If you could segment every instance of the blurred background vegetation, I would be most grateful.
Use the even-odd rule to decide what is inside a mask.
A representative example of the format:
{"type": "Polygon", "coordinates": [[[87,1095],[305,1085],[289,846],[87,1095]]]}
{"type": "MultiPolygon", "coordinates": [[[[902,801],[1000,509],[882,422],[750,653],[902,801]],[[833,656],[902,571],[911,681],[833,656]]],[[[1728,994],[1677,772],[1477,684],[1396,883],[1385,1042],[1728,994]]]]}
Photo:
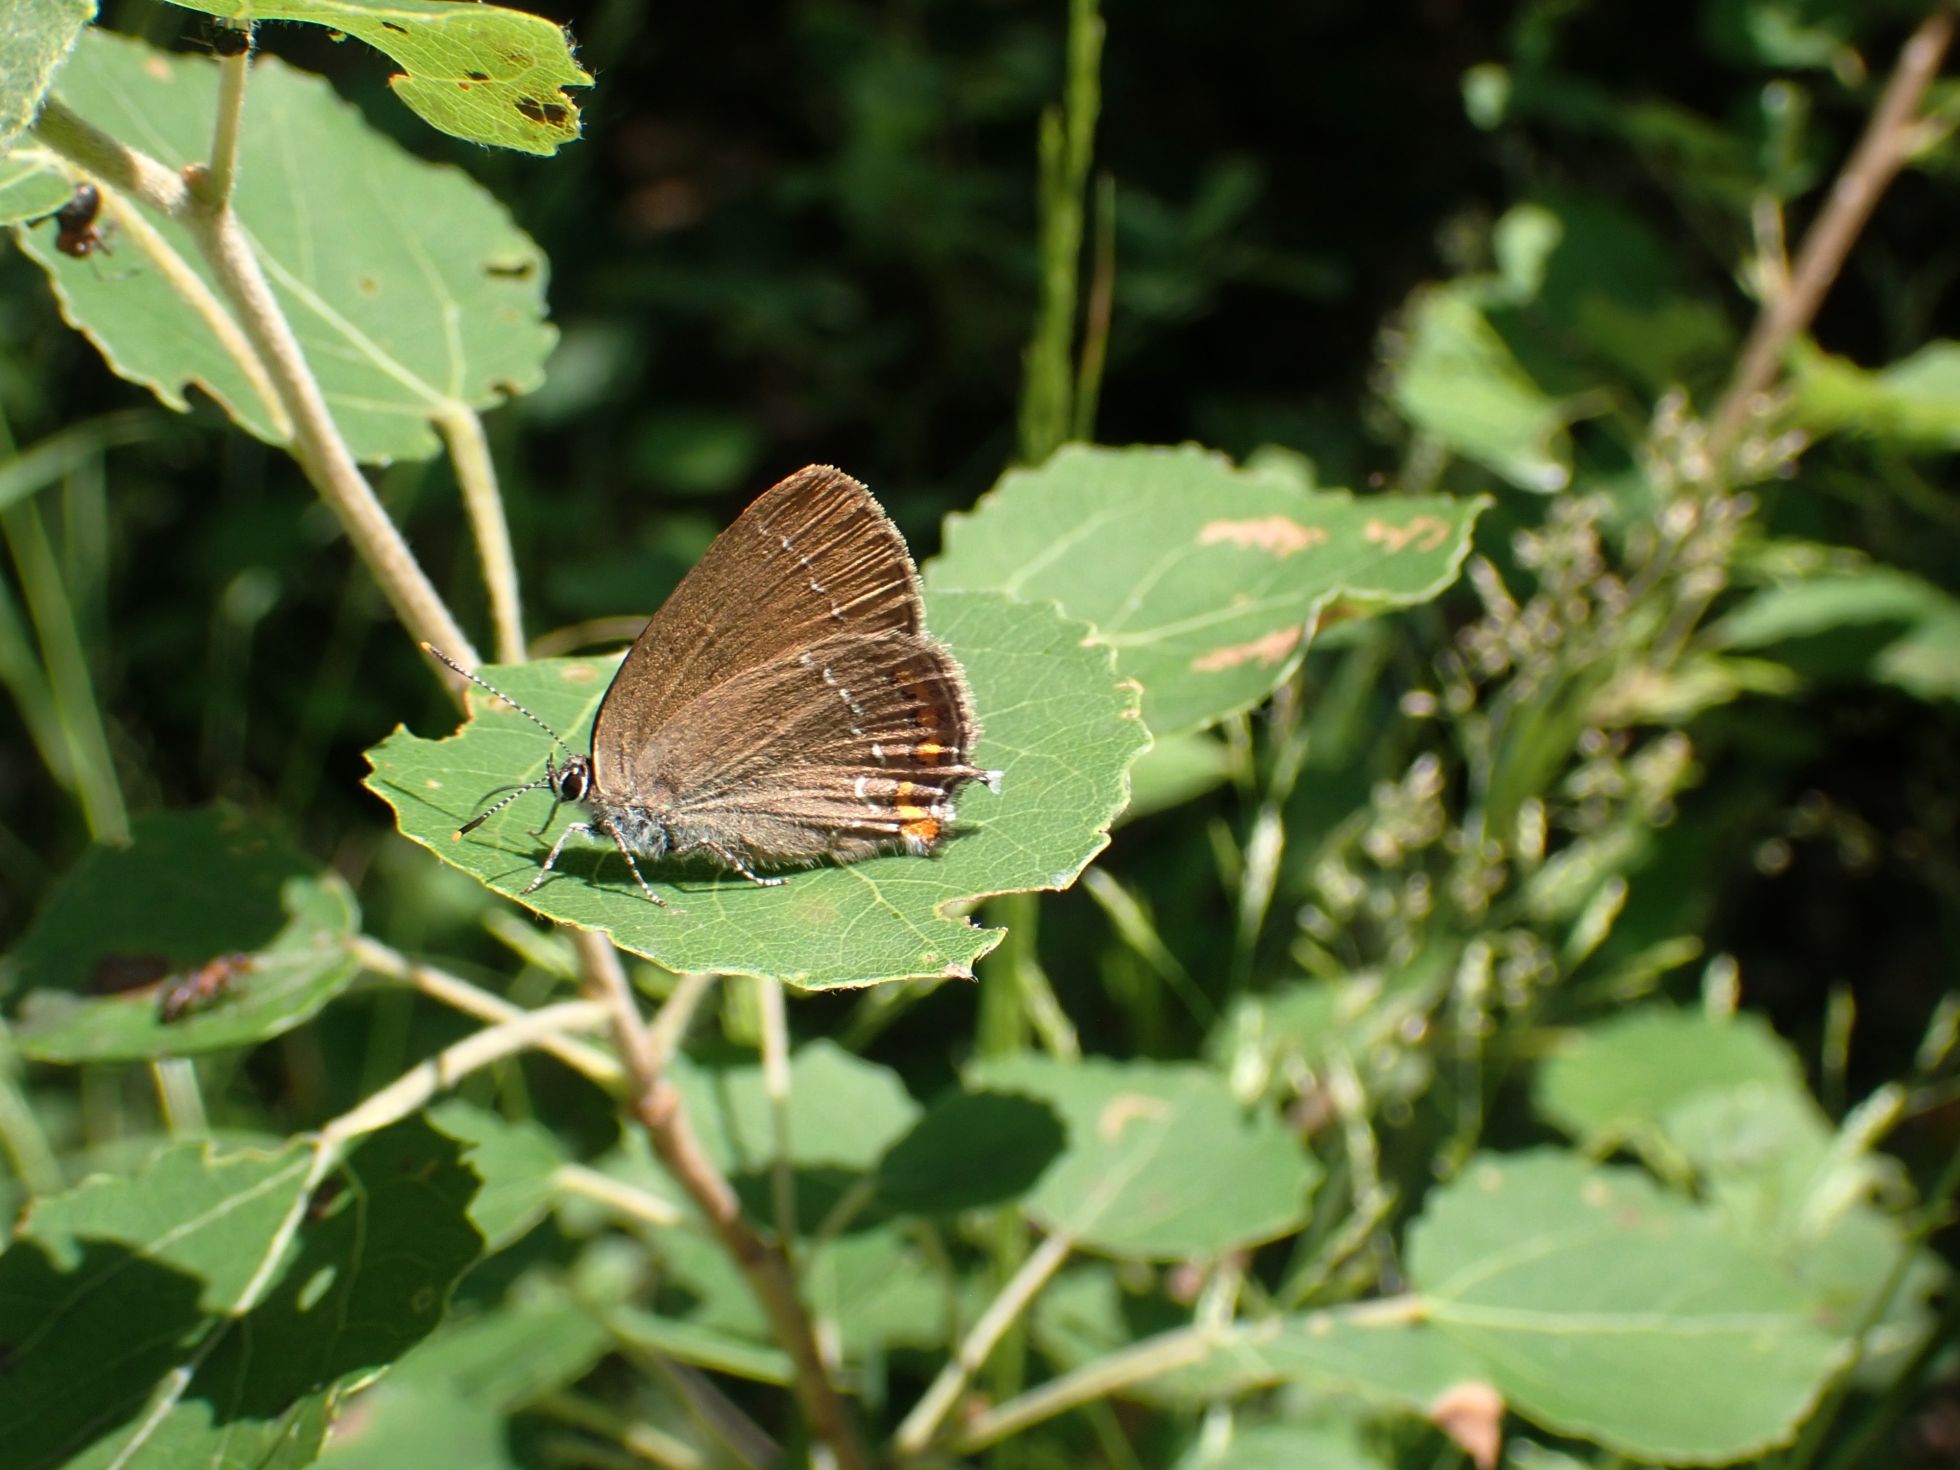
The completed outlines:
{"type": "MultiPolygon", "coordinates": [[[[1224,732],[1210,789],[1126,826],[1104,863],[1108,885],[1047,900],[1032,953],[1089,1051],[1186,1055],[1204,1018],[1273,977],[1413,965],[1449,927],[1487,940],[1497,988],[1582,969],[1595,1008],[1659,988],[1685,1000],[1728,983],[1791,1039],[1832,1109],[1911,1071],[1960,958],[1960,624],[1938,622],[1960,585],[1955,389],[1934,432],[1826,431],[1832,409],[1806,399],[1778,425],[1820,442],[1763,441],[1761,479],[1706,497],[1695,525],[1669,524],[1687,419],[1718,399],[1752,317],[1749,264],[1781,228],[1793,243],[1869,117],[1877,88],[1923,4],[1726,0],[1657,9],[1583,0],[1421,4],[1110,5],[1085,263],[1115,262],[1097,440],[1178,443],[1309,461],[1319,483],[1493,494],[1477,543],[1485,566],[1431,608],[1326,637],[1272,711],[1224,732]],[[1425,409],[1417,381],[1439,302],[1469,303],[1501,344],[1490,360],[1556,410],[1534,468],[1488,453],[1425,409]],[[1865,580],[1881,568],[1908,574],[1902,599],[1747,646],[1708,633],[1762,589],[1832,570],[1865,580]],[[1546,950],[1574,915],[1542,891],[1506,891],[1533,822],[1619,879],[1601,936],[1546,950]],[[1254,883],[1261,818],[1287,835],[1272,872],[1254,883]],[[1885,651],[1922,634],[1932,648],[1904,674],[1885,651]],[[1508,760],[1525,770],[1508,798],[1488,778],[1508,760]]],[[[581,141],[553,160],[492,153],[435,136],[391,100],[384,59],[309,28],[262,27],[260,47],[330,76],[380,130],[477,175],[548,253],[559,344],[545,388],[490,416],[534,635],[545,652],[628,634],[750,495],[805,461],[835,462],[869,483],[926,556],[943,512],[968,506],[1019,453],[1017,408],[1038,298],[1036,130],[1063,92],[1067,7],[1046,1],[664,7],[608,0],[555,7],[594,76],[581,141]]],[[[496,899],[401,843],[360,785],[362,751],[395,724],[446,729],[444,698],[291,463],[200,410],[179,419],[118,378],[59,319],[38,270],[13,251],[0,262],[0,413],[16,446],[80,423],[125,442],[40,498],[40,533],[9,520],[11,600],[22,603],[21,538],[45,532],[63,574],[130,807],[233,801],[276,818],[355,881],[374,933],[496,964],[481,918],[496,899]]],[[[1884,198],[1812,329],[1821,350],[1873,370],[1957,332],[1954,150],[1937,128],[1884,198]]],[[[0,702],[0,940],[16,936],[90,832],[11,702],[0,702]]],[[[292,1121],[320,1115],[426,1047],[398,996],[285,1038],[256,1103],[292,1121]],[[324,1061],[359,1046],[358,1072],[324,1061]]],[[[464,618],[482,615],[473,550],[439,460],[381,471],[383,496],[464,618]]],[[[881,1026],[876,1053],[927,1091],[958,1064],[985,988],[946,987],[881,1026]]],[[[1960,1108],[1947,1091],[1916,1111],[1894,1143],[1924,1170],[1960,1148],[1960,1108]]],[[[106,23],[189,49],[209,44],[200,21],[163,4],[109,3],[106,23]]],[[[795,1008],[801,1032],[844,1029],[852,1001],[816,999],[795,1008]]],[[[1498,1115],[1436,1124],[1468,1145],[1508,1126],[1498,1115]]],[[[1952,82],[1928,99],[1936,121],[1960,109],[1952,82]]]]}

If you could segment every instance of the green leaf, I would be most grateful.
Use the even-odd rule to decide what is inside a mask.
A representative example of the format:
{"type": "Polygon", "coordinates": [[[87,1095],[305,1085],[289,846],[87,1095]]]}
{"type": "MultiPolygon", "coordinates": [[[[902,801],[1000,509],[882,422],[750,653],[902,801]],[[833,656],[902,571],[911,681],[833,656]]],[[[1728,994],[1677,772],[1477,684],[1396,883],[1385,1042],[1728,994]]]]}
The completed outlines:
{"type": "MultiPolygon", "coordinates": [[[[540,775],[550,746],[523,716],[492,700],[451,740],[429,741],[398,730],[371,751],[368,786],[394,808],[402,831],[444,859],[552,919],[610,933],[617,944],[674,970],[764,975],[810,990],[966,972],[1000,939],[1000,931],[980,929],[949,911],[987,894],[1066,887],[1105,844],[1107,826],[1126,798],[1126,771],[1148,738],[1135,714],[1135,690],[1117,679],[1106,650],[1084,646],[1084,630],[1049,608],[984,596],[938,595],[928,599],[931,628],[957,652],[969,676],[985,731],[976,760],[1006,772],[1000,794],[972,785],[962,793],[954,836],[930,859],[900,854],[790,874],[787,884],[767,889],[708,869],[649,870],[646,876],[670,907],[648,904],[609,842],[573,843],[540,889],[522,897],[551,841],[530,836],[551,808],[547,792],[531,793],[461,842],[451,837],[496,789],[540,775]]],[[[536,712],[580,749],[613,670],[611,660],[559,660],[485,671],[487,679],[536,712]]]]}
{"type": "Polygon", "coordinates": [[[390,78],[390,85],[403,102],[436,129],[469,141],[547,156],[580,135],[579,108],[562,88],[591,86],[592,79],[572,58],[569,34],[545,17],[469,0],[187,0],[173,0],[184,7],[227,19],[309,22],[356,37],[386,54],[407,72],[390,78]]]}
{"type": "Polygon", "coordinates": [[[458,1161],[456,1144],[410,1121],[365,1140],[342,1165],[347,1187],[309,1195],[315,1150],[298,1143],[274,1153],[214,1154],[207,1144],[176,1144],[133,1179],[99,1177],[32,1208],[0,1260],[0,1302],[5,1302],[9,1363],[0,1380],[0,1435],[10,1466],[166,1470],[188,1464],[260,1464],[294,1444],[315,1453],[336,1398],[414,1345],[440,1320],[448,1292],[480,1245],[463,1212],[475,1180],[458,1161]]]}
{"type": "Polygon", "coordinates": [[[1876,373],[1802,343],[1791,351],[1790,367],[1795,396],[1791,412],[1796,423],[1816,434],[1850,431],[1896,440],[1907,447],[1944,452],[1960,447],[1960,341],[1932,342],[1876,373]]]}
{"type": "Polygon", "coordinates": [[[1546,1152],[1474,1159],[1459,1178],[1431,1196],[1409,1238],[1409,1268],[1429,1322],[1484,1363],[1490,1379],[1515,1409],[1544,1427],[1587,1438],[1634,1459],[1712,1465],[1751,1456],[1790,1439],[1848,1353],[1846,1341],[1815,1326],[1810,1293],[1726,1231],[1716,1213],[1670,1197],[1633,1169],[1594,1167],[1569,1154],[1546,1152]]]}
{"type": "Polygon", "coordinates": [[[347,945],[359,926],[353,897],[338,876],[321,873],[267,830],[224,808],[139,816],[127,847],[98,846],[86,853],[54,891],[3,968],[27,993],[18,1010],[17,1042],[28,1056],[51,1062],[122,1061],[207,1052],[257,1044],[306,1022],[353,981],[359,969],[347,945]],[[161,1019],[158,990],[208,962],[237,953],[251,961],[211,1003],[167,1024],[161,1019]],[[93,993],[125,980],[146,982],[122,993],[93,993]]]}
{"type": "MultiPolygon", "coordinates": [[[[234,205],[342,433],[363,461],[428,457],[442,447],[432,422],[446,414],[485,409],[538,385],[556,332],[544,320],[545,257],[492,197],[459,170],[419,162],[366,124],[323,80],[263,57],[253,65],[234,205]]],[[[104,185],[104,215],[112,224],[113,267],[60,255],[48,230],[28,232],[23,247],[48,271],[66,316],[93,340],[113,369],[182,411],[186,385],[197,385],[258,438],[283,445],[289,436],[251,356],[228,350],[209,322],[232,319],[189,232],[175,222],[139,217],[104,185]],[[208,303],[203,313],[178,293],[152,250],[197,281],[208,303]]],[[[208,58],[167,55],[128,38],[91,30],[58,81],[60,98],[96,127],[133,139],[171,168],[200,161],[208,148],[217,96],[218,66],[208,58]]]]}
{"type": "Polygon", "coordinates": [[[1214,1255],[1274,1238],[1302,1225],[1320,1169],[1277,1119],[1241,1108],[1218,1075],[1200,1066],[1092,1061],[1071,1064],[1027,1054],[974,1066],[966,1081],[973,1090],[1029,1097],[1048,1104],[1065,1125],[1067,1144],[1025,1201],[1026,1211],[1048,1229],[1064,1232],[1088,1248],[1116,1256],[1159,1260],[1214,1255]]]}
{"type": "MultiPolygon", "coordinates": [[[[799,1048],[791,1059],[787,1157],[794,1165],[868,1171],[892,1141],[907,1131],[920,1111],[893,1070],[855,1056],[827,1040],[819,1039],[799,1048]]],[[[731,1066],[710,1066],[686,1057],[675,1059],[673,1074],[705,1152],[727,1173],[766,1171],[777,1156],[773,1114],[760,1063],[748,1060],[731,1066]]]]}
{"type": "Polygon", "coordinates": [[[450,1320],[396,1364],[381,1381],[352,1398],[336,1422],[333,1435],[318,1463],[329,1470],[399,1470],[405,1466],[466,1467],[470,1470],[516,1470],[508,1445],[508,1416],[540,1396],[568,1386],[584,1376],[614,1343],[596,1314],[553,1285],[527,1280],[518,1282],[518,1292],[476,1316],[450,1320]]]}
{"type": "Polygon", "coordinates": [[[523,1237],[547,1214],[556,1196],[555,1173],[568,1159],[552,1135],[536,1121],[513,1121],[453,1096],[427,1109],[428,1120],[444,1133],[468,1146],[467,1161],[483,1182],[469,1209],[470,1218],[490,1252],[501,1250],[523,1237]]]}
{"type": "Polygon", "coordinates": [[[72,199],[75,186],[66,176],[42,160],[40,155],[11,154],[0,157],[0,223],[37,222],[44,220],[72,199]]]}
{"type": "Polygon", "coordinates": [[[1571,482],[1571,447],[1565,430],[1569,411],[1534,382],[1466,288],[1444,287],[1421,292],[1413,306],[1407,350],[1395,369],[1391,394],[1396,407],[1412,424],[1521,489],[1547,494],[1565,489],[1571,482]]]}
{"type": "MultiPolygon", "coordinates": [[[[33,121],[39,111],[48,88],[79,35],[96,14],[95,0],[9,0],[4,46],[0,46],[0,153],[4,153],[33,121]]],[[[0,221],[18,217],[0,212],[0,221]]]]}
{"type": "Polygon", "coordinates": [[[1538,1107],[1593,1148],[1624,1137],[1659,1167],[1690,1167],[1732,1237],[1783,1268],[1811,1296],[1815,1321],[1848,1335],[1873,1307],[1896,1267],[1913,1255],[1879,1332],[1866,1345],[1866,1373],[1875,1359],[1900,1360],[1915,1348],[1929,1326],[1923,1307],[1944,1274],[1930,1255],[1916,1253],[1896,1221],[1869,1202],[1886,1190],[1889,1173],[1851,1121],[1837,1131],[1806,1089],[1800,1060],[1763,1022],[1747,1013],[1723,1020],[1653,1007],[1594,1026],[1539,1073],[1538,1107]]]}
{"type": "Polygon", "coordinates": [[[997,1093],[953,1091],[936,1100],[914,1127],[892,1145],[878,1164],[878,1197],[889,1209],[912,1214],[947,1215],[1008,1204],[1026,1194],[1061,1152],[1066,1140],[1063,1124],[1051,1106],[1034,1098],[997,1093]]]}
{"type": "Polygon", "coordinates": [[[1177,1470],[1324,1470],[1386,1470],[1391,1463],[1367,1447],[1356,1424],[1334,1420],[1300,1422],[1274,1421],[1237,1426],[1226,1443],[1204,1443],[1177,1462],[1177,1470]]]}
{"type": "Polygon", "coordinates": [[[1894,685],[1921,699],[1960,700],[1960,600],[1922,579],[1886,566],[1850,572],[1825,574],[1757,591],[1720,621],[1710,632],[1720,646],[1770,650],[1811,676],[1822,678],[1865,678],[1894,685]]]}
{"type": "Polygon", "coordinates": [[[466,1398],[435,1384],[400,1382],[393,1373],[354,1398],[316,1462],[322,1470],[401,1470],[405,1467],[467,1466],[469,1470],[523,1470],[510,1448],[507,1415],[496,1407],[466,1398]]]}
{"type": "Polygon", "coordinates": [[[928,587],[994,590],[1027,599],[1052,599],[1094,628],[1094,642],[1116,651],[1119,671],[1144,685],[1144,719],[1159,736],[1182,733],[1258,703],[1285,679],[1302,656],[1312,622],[1338,598],[1348,613],[1426,601],[1455,579],[1481,504],[1438,497],[1353,497],[1340,491],[1308,491],[1288,474],[1235,470],[1225,458],[1194,446],[1114,450],[1069,445],[1039,468],[1012,471],[969,513],[948,518],[944,553],[924,568],[928,587]]]}
{"type": "Polygon", "coordinates": [[[1563,1048],[1538,1071],[1534,1092],[1538,1111],[1589,1145],[1622,1138],[1656,1139],[1668,1111],[1699,1096],[1753,1085],[1802,1093],[1802,1070],[1797,1058],[1761,1019],[1746,1012],[1718,1022],[1697,1013],[1681,1013],[1652,1006],[1595,1025],[1563,1048]]]}
{"type": "Polygon", "coordinates": [[[1226,1342],[1223,1355],[1260,1368],[1268,1375],[1310,1387],[1316,1394],[1354,1396],[1373,1406],[1424,1415],[1453,1388],[1489,1382],[1488,1369],[1475,1352],[1424,1322],[1406,1299],[1391,1299],[1283,1318],[1278,1324],[1251,1324],[1226,1342]]]}

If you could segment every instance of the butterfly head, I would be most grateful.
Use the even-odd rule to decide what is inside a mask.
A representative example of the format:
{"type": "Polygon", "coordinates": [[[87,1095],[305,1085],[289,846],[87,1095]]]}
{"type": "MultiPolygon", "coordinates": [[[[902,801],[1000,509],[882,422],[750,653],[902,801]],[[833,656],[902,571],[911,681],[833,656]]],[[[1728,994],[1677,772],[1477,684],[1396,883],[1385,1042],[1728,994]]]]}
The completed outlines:
{"type": "Polygon", "coordinates": [[[546,781],[558,801],[570,803],[583,803],[592,789],[593,781],[591,761],[589,755],[569,754],[563,765],[553,765],[548,759],[546,781]]]}

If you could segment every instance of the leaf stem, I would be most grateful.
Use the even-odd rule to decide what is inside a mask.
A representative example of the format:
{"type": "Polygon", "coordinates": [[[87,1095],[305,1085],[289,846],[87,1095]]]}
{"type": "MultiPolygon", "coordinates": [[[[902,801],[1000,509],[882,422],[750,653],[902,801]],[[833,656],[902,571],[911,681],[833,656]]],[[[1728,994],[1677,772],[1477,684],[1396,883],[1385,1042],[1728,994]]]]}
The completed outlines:
{"type": "Polygon", "coordinates": [[[528,656],[522,621],[518,579],[508,523],[493,460],[480,416],[466,404],[452,401],[433,417],[435,424],[447,443],[465,512],[477,546],[489,601],[497,661],[504,663],[522,663],[528,656]]]}
{"type": "Polygon", "coordinates": [[[582,930],[574,932],[588,993],[606,1008],[629,1079],[629,1108],[646,1130],[653,1149],[676,1182],[687,1192],[724,1249],[738,1266],[795,1368],[795,1389],[813,1437],[829,1446],[842,1470],[871,1470],[871,1461],[848,1409],[826,1369],[810,1317],[799,1297],[785,1256],[762,1239],[743,1217],[733,1188],[704,1152],[693,1130],[677,1087],[658,1066],[655,1043],[630,989],[616,952],[605,935],[582,930]]]}
{"type": "Polygon", "coordinates": [[[51,148],[113,186],[182,221],[190,229],[255,352],[263,362],[292,424],[292,453],[338,519],[411,637],[444,647],[465,664],[480,662],[478,654],[435,590],[358,467],[325,402],[324,395],[260,267],[248,237],[226,198],[207,204],[205,170],[186,170],[196,189],[161,164],[93,127],[58,101],[47,104],[35,126],[36,135],[51,148]]]}
{"type": "Polygon", "coordinates": [[[951,1447],[951,1452],[965,1457],[1047,1419],[1111,1395],[1124,1388],[1202,1361],[1218,1344],[1222,1336],[1215,1327],[1206,1325],[1182,1328],[1163,1333],[1066,1373],[975,1417],[951,1447]]]}
{"type": "MultiPolygon", "coordinates": [[[[348,946],[357,962],[371,973],[406,984],[437,1001],[470,1016],[499,1025],[532,1013],[438,968],[412,960],[368,936],[356,936],[348,946]]],[[[540,1036],[537,1047],[615,1095],[623,1088],[625,1072],[615,1060],[595,1048],[562,1035],[540,1036]]]]}
{"type": "Polygon", "coordinates": [[[772,1139],[771,1181],[777,1240],[786,1255],[793,1251],[798,1228],[795,1183],[795,1164],[791,1147],[791,1080],[786,1005],[781,983],[771,978],[754,977],[761,1022],[760,1033],[763,1089],[769,1110],[772,1139]]]}
{"type": "Polygon", "coordinates": [[[239,55],[219,58],[219,90],[211,157],[199,189],[207,208],[228,210],[235,186],[245,93],[250,63],[250,47],[239,55]]]}
{"type": "Polygon", "coordinates": [[[1776,373],[1790,341],[1809,325],[1881,196],[1901,168],[1914,138],[1918,110],[1953,38],[1955,18],[1951,3],[1941,3],[1928,15],[1905,44],[1867,128],[1834,183],[1826,203],[1806,233],[1786,289],[1767,299],[1739,356],[1736,370],[1712,417],[1707,446],[1710,465],[1719,473],[1776,373]]]}
{"type": "Polygon", "coordinates": [[[1022,1314],[1035,1295],[1066,1260],[1075,1243],[1069,1235],[1058,1231],[1044,1238],[989,1305],[896,1432],[894,1444],[900,1455],[910,1458],[924,1452],[971,1378],[983,1365],[1006,1331],[1022,1314]]]}
{"type": "Polygon", "coordinates": [[[544,1039],[568,1031],[593,1028],[607,1023],[606,1009],[590,1000],[563,1002],[526,1012],[511,1020],[485,1028],[410,1068],[407,1072],[322,1128],[318,1137],[332,1151],[352,1138],[379,1130],[421,1109],[440,1093],[450,1089],[466,1075],[506,1056],[539,1047],[544,1039]]]}

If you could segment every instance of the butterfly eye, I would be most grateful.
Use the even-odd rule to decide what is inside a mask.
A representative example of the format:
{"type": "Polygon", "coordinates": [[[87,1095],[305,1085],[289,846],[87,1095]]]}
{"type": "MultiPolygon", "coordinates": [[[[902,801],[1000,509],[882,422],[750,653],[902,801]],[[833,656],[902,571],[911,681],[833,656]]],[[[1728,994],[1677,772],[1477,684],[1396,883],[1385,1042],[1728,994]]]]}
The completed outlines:
{"type": "Polygon", "coordinates": [[[589,761],[581,757],[573,757],[564,766],[553,773],[552,782],[554,793],[561,801],[574,803],[583,802],[589,785],[590,769],[589,761]]]}

